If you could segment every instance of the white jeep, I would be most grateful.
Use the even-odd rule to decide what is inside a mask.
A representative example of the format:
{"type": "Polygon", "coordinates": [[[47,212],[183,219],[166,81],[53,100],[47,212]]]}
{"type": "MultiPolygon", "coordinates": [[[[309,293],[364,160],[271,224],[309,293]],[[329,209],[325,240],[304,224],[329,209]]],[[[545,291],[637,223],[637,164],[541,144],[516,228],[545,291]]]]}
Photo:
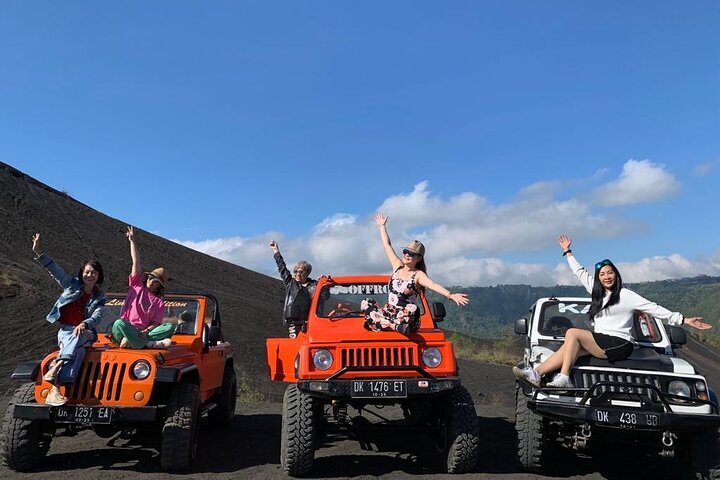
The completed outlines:
{"type": "MultiPolygon", "coordinates": [[[[668,326],[641,312],[636,312],[634,326],[635,349],[628,359],[615,362],[585,356],[577,359],[570,376],[575,388],[554,388],[543,386],[554,377],[548,374],[538,388],[525,381],[516,382],[516,406],[517,456],[522,467],[528,471],[541,472],[549,449],[560,443],[575,449],[592,453],[592,446],[625,443],[631,448],[655,453],[663,458],[677,457],[686,463],[682,469],[694,479],[720,478],[720,437],[717,432],[720,421],[717,399],[704,378],[691,364],[675,355],[675,350],[687,342],[687,337],[682,327],[668,326]]],[[[590,298],[552,297],[539,299],[531,308],[528,317],[515,321],[515,333],[526,336],[523,363],[517,367],[534,366],[544,361],[563,344],[565,332],[571,327],[592,330],[593,326],[587,314],[590,306],[590,298]]]]}

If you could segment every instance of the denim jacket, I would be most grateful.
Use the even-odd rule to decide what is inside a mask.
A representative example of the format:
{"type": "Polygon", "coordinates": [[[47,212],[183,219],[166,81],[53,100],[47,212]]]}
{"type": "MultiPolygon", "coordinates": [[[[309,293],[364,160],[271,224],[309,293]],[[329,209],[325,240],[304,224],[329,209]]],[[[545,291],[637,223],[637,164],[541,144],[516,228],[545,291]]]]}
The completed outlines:
{"type": "MultiPolygon", "coordinates": [[[[47,321],[54,324],[60,317],[60,308],[73,302],[81,297],[85,285],[77,278],[69,275],[49,256],[45,254],[41,254],[35,260],[48,270],[50,274],[58,283],[63,289],[63,291],[46,317],[47,321]]],[[[103,308],[106,302],[106,297],[104,292],[96,286],[88,301],[85,311],[85,320],[86,328],[94,330],[101,317],[103,308]]]]}

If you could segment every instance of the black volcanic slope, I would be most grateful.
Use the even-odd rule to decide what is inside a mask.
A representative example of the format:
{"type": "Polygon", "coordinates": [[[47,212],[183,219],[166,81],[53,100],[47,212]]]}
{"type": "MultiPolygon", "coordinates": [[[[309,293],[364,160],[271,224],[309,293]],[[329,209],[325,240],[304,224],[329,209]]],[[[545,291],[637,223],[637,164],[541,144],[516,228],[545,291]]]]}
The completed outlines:
{"type": "MultiPolygon", "coordinates": [[[[18,361],[37,359],[54,349],[56,328],[43,319],[60,291],[59,287],[42,268],[33,261],[31,236],[35,232],[41,232],[43,250],[55,258],[66,271],[74,273],[84,258],[95,257],[101,261],[106,273],[105,290],[124,292],[131,263],[128,245],[124,233],[127,223],[107,216],[28,176],[8,165],[0,162],[0,321],[4,332],[0,341],[0,395],[10,387],[10,374],[18,361]]],[[[245,374],[254,389],[266,393],[279,390],[267,380],[264,342],[266,337],[283,335],[284,331],[280,321],[284,289],[281,281],[195,251],[147,232],[135,230],[144,266],[166,266],[172,278],[168,291],[196,291],[213,293],[219,298],[225,338],[234,344],[239,375],[245,374]]]]}

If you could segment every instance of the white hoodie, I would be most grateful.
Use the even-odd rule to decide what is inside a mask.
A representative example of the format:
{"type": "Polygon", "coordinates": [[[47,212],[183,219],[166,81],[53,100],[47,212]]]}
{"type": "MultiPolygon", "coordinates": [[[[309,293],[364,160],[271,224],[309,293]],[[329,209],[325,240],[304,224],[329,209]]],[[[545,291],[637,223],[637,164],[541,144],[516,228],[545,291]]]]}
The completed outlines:
{"type": "MultiPolygon", "coordinates": [[[[677,312],[672,312],[661,306],[644,298],[636,293],[626,288],[621,288],[618,304],[604,308],[595,316],[594,332],[620,337],[629,341],[634,341],[632,334],[634,310],[638,310],[648,314],[658,319],[667,321],[670,325],[681,325],[684,320],[683,315],[677,312]]],[[[569,266],[589,293],[592,293],[594,278],[570,253],[567,257],[569,266]]],[[[606,291],[602,305],[606,305],[611,293],[606,291]]]]}

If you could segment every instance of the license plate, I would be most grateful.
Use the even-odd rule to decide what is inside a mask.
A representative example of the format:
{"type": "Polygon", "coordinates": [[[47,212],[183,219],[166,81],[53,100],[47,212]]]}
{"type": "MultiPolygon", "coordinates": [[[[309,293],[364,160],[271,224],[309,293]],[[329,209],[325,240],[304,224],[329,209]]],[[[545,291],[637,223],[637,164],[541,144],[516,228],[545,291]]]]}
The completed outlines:
{"type": "Polygon", "coordinates": [[[101,424],[110,424],[112,420],[112,409],[109,407],[72,406],[71,406],[64,405],[57,408],[55,419],[56,422],[61,423],[101,424]]]}
{"type": "Polygon", "coordinates": [[[403,398],[407,397],[407,390],[406,381],[402,380],[353,380],[352,385],[351,398],[403,398]]]}
{"type": "Polygon", "coordinates": [[[655,428],[659,426],[659,417],[657,414],[624,410],[611,410],[595,409],[595,419],[598,425],[606,425],[625,428],[655,428]]]}

